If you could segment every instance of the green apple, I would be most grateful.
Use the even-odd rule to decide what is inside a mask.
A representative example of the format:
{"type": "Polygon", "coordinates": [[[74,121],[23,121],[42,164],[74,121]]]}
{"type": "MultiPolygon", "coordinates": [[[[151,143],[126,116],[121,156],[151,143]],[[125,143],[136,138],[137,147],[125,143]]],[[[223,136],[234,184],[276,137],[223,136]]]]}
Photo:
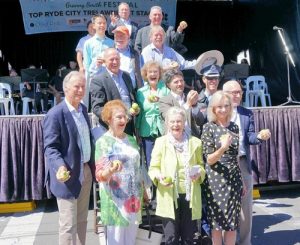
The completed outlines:
{"type": "Polygon", "coordinates": [[[70,177],[70,171],[65,171],[61,170],[63,171],[58,171],[56,175],[57,179],[64,181],[68,180],[70,177]]]}
{"type": "Polygon", "coordinates": [[[133,103],[131,107],[132,108],[136,111],[139,109],[139,105],[137,103],[133,103]]]}
{"type": "Polygon", "coordinates": [[[173,182],[172,177],[168,176],[163,179],[164,183],[169,184],[171,184],[173,182]]]}
{"type": "Polygon", "coordinates": [[[151,102],[156,102],[156,96],[154,94],[150,94],[148,97],[148,100],[151,102]]]}
{"type": "Polygon", "coordinates": [[[130,114],[135,114],[136,112],[137,111],[132,108],[129,109],[130,114]]]}

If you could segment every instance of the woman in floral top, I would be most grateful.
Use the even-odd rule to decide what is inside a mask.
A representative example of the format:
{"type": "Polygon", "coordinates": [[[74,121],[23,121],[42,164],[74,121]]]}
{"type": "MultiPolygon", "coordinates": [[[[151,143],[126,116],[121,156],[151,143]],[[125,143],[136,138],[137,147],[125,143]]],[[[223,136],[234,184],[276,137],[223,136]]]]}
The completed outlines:
{"type": "Polygon", "coordinates": [[[107,227],[107,244],[111,245],[118,244],[135,244],[136,235],[141,218],[142,196],[143,196],[141,175],[140,170],[140,157],[138,147],[134,138],[124,133],[125,127],[128,121],[127,110],[125,105],[119,100],[112,100],[105,105],[101,113],[102,120],[108,124],[109,129],[96,143],[96,152],[95,156],[96,164],[96,178],[100,183],[101,218],[102,222],[107,227]]]}

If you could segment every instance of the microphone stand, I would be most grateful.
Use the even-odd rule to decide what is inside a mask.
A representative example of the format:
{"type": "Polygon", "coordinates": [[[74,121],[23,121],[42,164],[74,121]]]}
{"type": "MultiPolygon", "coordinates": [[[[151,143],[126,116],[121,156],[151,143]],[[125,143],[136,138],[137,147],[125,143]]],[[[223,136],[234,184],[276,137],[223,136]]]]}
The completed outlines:
{"type": "Polygon", "coordinates": [[[276,28],[276,29],[279,35],[284,48],[284,53],[286,57],[287,72],[288,90],[288,94],[287,101],[279,106],[283,106],[292,103],[296,104],[300,104],[300,102],[296,101],[293,100],[291,94],[290,76],[290,71],[289,60],[293,66],[294,68],[295,66],[295,64],[293,59],[286,44],[286,42],[284,36],[283,29],[281,28],[276,28]]]}

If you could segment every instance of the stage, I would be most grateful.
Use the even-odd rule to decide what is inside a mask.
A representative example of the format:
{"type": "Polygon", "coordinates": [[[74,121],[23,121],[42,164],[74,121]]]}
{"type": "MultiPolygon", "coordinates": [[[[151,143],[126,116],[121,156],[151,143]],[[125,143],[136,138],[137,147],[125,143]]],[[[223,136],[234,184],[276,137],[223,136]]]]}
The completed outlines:
{"type": "MultiPolygon", "coordinates": [[[[43,135],[42,124],[44,115],[27,115],[25,116],[0,116],[0,146],[1,151],[0,156],[0,202],[11,202],[27,200],[39,200],[51,198],[51,194],[48,185],[45,185],[45,164],[43,152],[43,135]]],[[[258,146],[251,146],[251,156],[253,168],[253,176],[255,184],[265,184],[271,181],[277,181],[281,183],[300,181],[300,106],[287,106],[283,107],[277,107],[253,108],[256,130],[265,128],[269,128],[272,134],[271,139],[258,146]]]]}

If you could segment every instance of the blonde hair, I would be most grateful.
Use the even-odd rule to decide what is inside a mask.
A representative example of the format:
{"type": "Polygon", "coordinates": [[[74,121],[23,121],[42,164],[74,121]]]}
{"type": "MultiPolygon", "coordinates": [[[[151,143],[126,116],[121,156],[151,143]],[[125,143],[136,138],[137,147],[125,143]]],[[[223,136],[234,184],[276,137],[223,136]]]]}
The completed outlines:
{"type": "Polygon", "coordinates": [[[157,68],[158,68],[159,72],[159,79],[157,80],[161,80],[162,75],[163,71],[162,68],[158,62],[154,61],[149,61],[144,64],[144,65],[141,69],[141,74],[144,81],[148,81],[147,74],[149,69],[154,67],[157,68]]]}
{"type": "Polygon", "coordinates": [[[227,99],[229,103],[230,107],[230,111],[227,118],[228,123],[231,119],[232,113],[233,108],[232,107],[231,97],[225,92],[223,91],[218,91],[214,93],[211,98],[207,109],[207,117],[209,122],[215,122],[217,121],[217,117],[215,113],[215,108],[225,99],[227,99]]]}

